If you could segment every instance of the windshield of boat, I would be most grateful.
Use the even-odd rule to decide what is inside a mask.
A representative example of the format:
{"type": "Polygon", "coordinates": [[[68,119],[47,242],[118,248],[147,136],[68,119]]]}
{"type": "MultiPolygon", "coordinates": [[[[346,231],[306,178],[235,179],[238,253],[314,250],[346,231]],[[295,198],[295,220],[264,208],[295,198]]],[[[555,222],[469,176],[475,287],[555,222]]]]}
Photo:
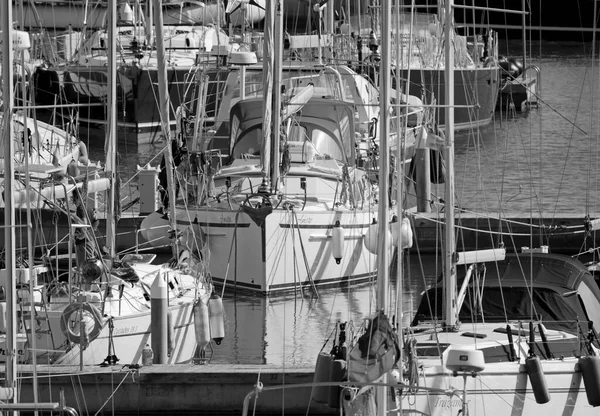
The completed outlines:
{"type": "MultiPolygon", "coordinates": [[[[353,160],[353,148],[354,142],[347,138],[354,138],[351,107],[346,104],[335,101],[315,99],[310,101],[301,108],[297,114],[291,116],[283,123],[282,130],[291,151],[309,151],[314,155],[307,159],[300,158],[307,162],[314,159],[332,159],[342,163],[353,160]]],[[[263,137],[263,120],[261,107],[257,107],[256,100],[238,102],[232,111],[231,122],[231,131],[232,155],[233,159],[255,158],[260,157],[263,137]]]]}

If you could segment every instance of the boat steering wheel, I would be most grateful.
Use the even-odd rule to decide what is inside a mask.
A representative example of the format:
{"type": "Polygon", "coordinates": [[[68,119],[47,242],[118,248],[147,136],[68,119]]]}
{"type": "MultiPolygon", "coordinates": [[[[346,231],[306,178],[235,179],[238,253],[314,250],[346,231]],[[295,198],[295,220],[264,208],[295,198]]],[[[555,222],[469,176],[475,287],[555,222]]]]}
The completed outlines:
{"type": "Polygon", "coordinates": [[[272,205],[269,194],[259,193],[255,193],[246,196],[246,198],[242,204],[245,207],[249,207],[255,209],[270,207],[272,207],[272,205]]]}

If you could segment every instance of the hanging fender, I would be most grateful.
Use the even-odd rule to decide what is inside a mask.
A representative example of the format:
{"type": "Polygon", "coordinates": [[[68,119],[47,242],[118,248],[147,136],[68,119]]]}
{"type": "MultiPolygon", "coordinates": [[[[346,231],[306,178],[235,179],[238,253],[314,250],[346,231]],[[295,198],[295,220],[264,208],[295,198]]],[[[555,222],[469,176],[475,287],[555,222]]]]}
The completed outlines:
{"type": "Polygon", "coordinates": [[[82,164],[87,166],[89,163],[88,152],[86,144],[82,141],[79,141],[79,155],[78,162],[82,164]]]}
{"type": "Polygon", "coordinates": [[[73,178],[76,178],[78,175],[79,177],[79,168],[74,160],[72,160],[67,166],[66,171],[67,175],[73,178]]]}
{"type": "MultiPolygon", "coordinates": [[[[69,322],[73,313],[79,313],[83,311],[82,313],[86,313],[91,316],[94,322],[93,328],[86,337],[89,342],[93,341],[100,333],[103,326],[102,315],[98,308],[91,304],[86,302],[74,302],[65,308],[61,316],[60,321],[61,330],[67,339],[71,342],[79,344],[81,341],[81,337],[79,333],[74,331],[69,322]]],[[[77,323],[82,319],[76,319],[77,323]]]]}
{"type": "MultiPolygon", "coordinates": [[[[331,381],[331,373],[334,361],[334,359],[330,353],[321,350],[317,358],[313,379],[313,383],[322,383],[331,381]]],[[[312,393],[311,395],[314,401],[318,403],[328,404],[329,400],[330,389],[328,385],[325,386],[321,385],[316,385],[312,387],[312,393]]]]}
{"type": "Polygon", "coordinates": [[[220,345],[225,336],[224,321],[224,311],[222,299],[220,296],[215,293],[213,293],[209,299],[208,302],[209,324],[211,336],[215,341],[217,345],[220,345]]]}
{"type": "Polygon", "coordinates": [[[587,356],[579,358],[579,368],[581,372],[588,402],[591,406],[595,407],[600,406],[600,357],[596,356],[587,356]]]}
{"type": "Polygon", "coordinates": [[[525,361],[525,365],[535,399],[536,403],[543,404],[550,401],[550,395],[541,363],[539,357],[535,356],[528,356],[525,361]]]}
{"type": "Polygon", "coordinates": [[[183,127],[184,117],[184,111],[183,109],[180,105],[176,110],[176,116],[175,114],[176,122],[176,128],[175,137],[178,142],[178,143],[182,141],[184,129],[183,127]]]}
{"type": "Polygon", "coordinates": [[[209,314],[208,303],[199,298],[193,307],[193,315],[195,332],[196,342],[201,349],[205,349],[210,343],[211,339],[209,319],[210,319],[209,314]]]}

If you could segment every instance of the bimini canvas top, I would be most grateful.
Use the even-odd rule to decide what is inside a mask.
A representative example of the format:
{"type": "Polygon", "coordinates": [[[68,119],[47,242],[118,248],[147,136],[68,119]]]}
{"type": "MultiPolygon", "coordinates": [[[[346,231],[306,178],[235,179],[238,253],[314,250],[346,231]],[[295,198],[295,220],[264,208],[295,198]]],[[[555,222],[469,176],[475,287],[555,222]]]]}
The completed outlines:
{"type": "MultiPolygon", "coordinates": [[[[567,330],[576,330],[576,321],[596,321],[600,299],[600,290],[593,277],[581,262],[566,256],[555,254],[521,254],[507,256],[504,262],[486,264],[485,274],[479,274],[486,277],[478,281],[479,289],[473,290],[476,279],[472,279],[458,318],[462,323],[473,322],[502,322],[513,321],[542,320],[547,326],[567,330]]],[[[417,325],[425,322],[442,321],[444,312],[443,305],[444,290],[441,284],[428,290],[424,293],[412,324],[417,325]]],[[[463,269],[459,267],[459,278],[464,276],[463,269]]]]}
{"type": "MultiPolygon", "coordinates": [[[[354,160],[354,112],[349,104],[342,101],[323,98],[311,98],[303,107],[288,119],[284,121],[282,129],[288,136],[288,140],[298,141],[303,140],[311,141],[319,155],[337,160],[343,163],[354,160]]],[[[250,156],[260,156],[261,145],[263,138],[263,119],[264,115],[262,98],[250,98],[237,103],[231,108],[230,153],[233,159],[250,156]]]]}

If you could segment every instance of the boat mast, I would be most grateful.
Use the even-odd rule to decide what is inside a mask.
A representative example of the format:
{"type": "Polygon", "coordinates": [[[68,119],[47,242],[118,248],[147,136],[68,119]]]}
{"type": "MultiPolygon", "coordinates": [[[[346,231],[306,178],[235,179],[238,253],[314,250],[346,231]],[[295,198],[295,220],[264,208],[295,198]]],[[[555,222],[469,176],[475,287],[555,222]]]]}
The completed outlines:
{"type": "MultiPolygon", "coordinates": [[[[273,54],[273,19],[275,6],[275,2],[269,2],[266,4],[264,29],[263,64],[263,118],[261,156],[263,183],[270,177],[270,172],[269,168],[271,161],[270,154],[271,124],[271,100],[273,84],[272,81],[272,71],[274,59],[273,54]]],[[[244,97],[245,91],[242,91],[240,96],[244,97]]],[[[240,77],[244,73],[240,70],[240,77]]],[[[242,82],[240,86],[244,86],[245,82],[242,82]]]]}
{"type": "MultiPolygon", "coordinates": [[[[388,140],[390,132],[390,113],[391,63],[391,19],[392,11],[391,4],[392,0],[382,0],[381,17],[381,36],[382,42],[380,68],[380,125],[379,179],[378,234],[378,245],[377,249],[378,257],[377,295],[376,300],[377,310],[386,313],[388,296],[389,276],[389,245],[387,228],[389,221],[389,200],[388,196],[389,184],[389,160],[390,156],[388,140]]],[[[376,399],[378,407],[378,414],[385,415],[388,407],[387,390],[384,386],[376,389],[376,399]]],[[[382,382],[387,383],[388,375],[384,374],[382,382]]]]}
{"type": "Polygon", "coordinates": [[[115,258],[116,236],[116,223],[115,219],[116,193],[115,187],[117,183],[116,179],[117,159],[117,151],[116,147],[117,139],[116,116],[117,118],[116,105],[116,79],[115,75],[116,67],[116,45],[115,36],[117,32],[117,9],[116,0],[109,0],[107,12],[107,35],[108,39],[107,60],[107,119],[105,143],[105,151],[107,156],[106,163],[107,176],[109,177],[109,189],[106,213],[106,245],[109,251],[109,255],[111,259],[115,258]]]}
{"type": "Polygon", "coordinates": [[[445,261],[444,265],[445,305],[445,320],[446,328],[450,330],[457,327],[458,323],[456,299],[457,295],[456,288],[456,268],[454,230],[454,115],[454,74],[453,25],[453,0],[446,0],[444,18],[445,48],[445,95],[446,99],[445,106],[445,127],[444,131],[446,140],[444,158],[446,163],[447,175],[445,182],[445,198],[446,202],[444,207],[445,215],[445,242],[444,249],[445,261]]]}
{"type": "MultiPolygon", "coordinates": [[[[14,179],[13,175],[14,169],[14,131],[13,120],[14,94],[12,82],[13,78],[13,63],[14,59],[13,44],[12,1],[2,1],[1,25],[3,29],[2,40],[2,72],[3,80],[2,91],[3,107],[4,111],[3,116],[4,171],[4,202],[5,266],[7,279],[6,286],[6,364],[5,387],[12,389],[16,387],[17,370],[16,365],[16,341],[17,337],[16,328],[17,319],[16,312],[16,284],[15,238],[14,185],[14,179]]],[[[14,394],[12,399],[16,403],[18,395],[14,394]]]]}
{"type": "Polygon", "coordinates": [[[377,251],[378,255],[378,271],[377,310],[386,312],[388,294],[389,272],[388,233],[386,232],[389,221],[389,200],[388,196],[389,182],[389,156],[390,158],[388,139],[390,132],[389,107],[390,100],[391,76],[390,52],[391,36],[391,0],[382,0],[382,7],[382,41],[380,69],[380,89],[379,93],[380,99],[380,142],[379,165],[379,206],[378,210],[379,234],[377,251]]]}
{"type": "Polygon", "coordinates": [[[283,48],[283,18],[282,9],[284,0],[274,1],[275,5],[275,25],[274,60],[273,75],[274,91],[272,104],[273,106],[273,113],[272,146],[273,150],[272,154],[271,183],[271,189],[272,193],[277,193],[277,185],[279,177],[280,153],[280,135],[281,113],[281,99],[282,95],[281,91],[283,48]]]}
{"type": "Polygon", "coordinates": [[[276,193],[279,176],[279,167],[280,161],[279,128],[281,121],[281,64],[283,52],[282,48],[283,30],[283,17],[282,12],[283,0],[267,1],[265,13],[263,67],[263,137],[261,149],[261,158],[263,181],[260,191],[276,193]]]}
{"type": "MultiPolygon", "coordinates": [[[[167,183],[169,199],[169,217],[171,230],[176,231],[176,213],[175,208],[176,198],[174,183],[172,143],[169,116],[170,100],[167,85],[167,74],[163,30],[162,0],[154,0],[154,23],[157,55],[158,77],[158,93],[161,125],[162,133],[165,139],[165,168],[167,171],[167,183]]],[[[173,257],[177,257],[177,238],[173,238],[173,257]]]]}
{"type": "MultiPolygon", "coordinates": [[[[25,55],[24,51],[20,51],[21,73],[21,91],[22,97],[21,101],[23,109],[23,120],[24,124],[23,129],[25,133],[28,129],[28,117],[30,113],[30,101],[27,97],[27,73],[25,63],[25,55]]],[[[26,210],[27,238],[27,260],[30,273],[36,273],[34,267],[34,260],[32,216],[32,209],[29,203],[26,210]]],[[[30,149],[32,137],[24,134],[23,139],[25,170],[25,189],[29,190],[31,185],[30,183],[29,166],[30,152],[26,149],[30,149]]],[[[31,357],[31,362],[33,370],[32,376],[33,398],[33,402],[38,402],[39,398],[37,368],[37,354],[33,353],[31,357]]],[[[31,347],[33,351],[37,351],[36,322],[36,315],[31,313],[30,326],[31,347]]],[[[19,1],[19,21],[24,22],[24,8],[23,1],[19,1]]],[[[34,299],[35,291],[34,284],[29,284],[29,293],[30,299],[34,299]]],[[[24,26],[22,22],[18,30],[24,31],[24,26]]]]}

